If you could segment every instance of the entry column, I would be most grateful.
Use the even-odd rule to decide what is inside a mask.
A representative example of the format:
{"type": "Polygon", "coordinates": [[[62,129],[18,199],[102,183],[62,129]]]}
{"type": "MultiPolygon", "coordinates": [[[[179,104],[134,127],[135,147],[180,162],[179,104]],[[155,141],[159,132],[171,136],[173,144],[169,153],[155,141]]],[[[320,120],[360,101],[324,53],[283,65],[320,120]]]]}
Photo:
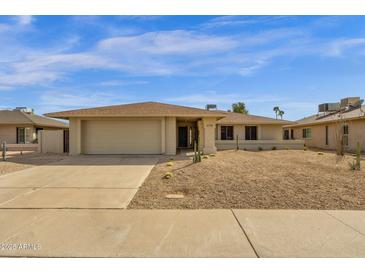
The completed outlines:
{"type": "Polygon", "coordinates": [[[208,154],[215,153],[217,149],[216,150],[215,141],[215,134],[216,122],[216,118],[203,118],[202,121],[203,128],[204,132],[203,136],[204,140],[203,147],[203,152],[204,154],[208,154]]]}

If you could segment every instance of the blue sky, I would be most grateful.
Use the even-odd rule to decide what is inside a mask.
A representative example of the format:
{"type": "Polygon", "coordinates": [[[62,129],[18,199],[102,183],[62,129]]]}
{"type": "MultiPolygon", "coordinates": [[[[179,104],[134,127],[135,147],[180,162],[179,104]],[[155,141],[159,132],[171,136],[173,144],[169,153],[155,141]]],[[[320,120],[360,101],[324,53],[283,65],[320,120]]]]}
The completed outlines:
{"type": "Polygon", "coordinates": [[[32,107],[40,114],[52,111],[145,101],[157,101],[203,108],[208,103],[216,103],[220,109],[228,109],[233,102],[244,101],[252,114],[274,117],[273,107],[278,106],[285,111],[284,118],[293,120],[316,113],[318,103],[335,101],[346,96],[365,96],[365,17],[356,16],[199,16],[79,16],[0,16],[0,108],[12,108],[18,106],[32,107]]]}

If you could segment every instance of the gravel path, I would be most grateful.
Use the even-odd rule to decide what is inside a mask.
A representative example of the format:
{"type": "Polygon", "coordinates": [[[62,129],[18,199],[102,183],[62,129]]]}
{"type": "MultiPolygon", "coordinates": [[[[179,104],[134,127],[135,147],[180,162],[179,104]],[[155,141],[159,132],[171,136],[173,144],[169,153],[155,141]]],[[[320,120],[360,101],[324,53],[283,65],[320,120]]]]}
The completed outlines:
{"type": "Polygon", "coordinates": [[[129,208],[222,208],[313,209],[365,209],[365,161],[362,161],[362,171],[350,171],[348,163],[354,157],[346,155],[340,162],[333,153],[327,152],[320,153],[313,151],[278,150],[272,151],[251,152],[247,151],[221,151],[198,164],[193,164],[190,158],[183,156],[174,157],[173,166],[167,166],[170,157],[162,157],[142,186],[130,204],[129,208]],[[168,194],[185,194],[183,199],[168,199],[164,197],[168,194]],[[170,179],[162,179],[163,175],[170,170],[174,176],[170,179]]]}

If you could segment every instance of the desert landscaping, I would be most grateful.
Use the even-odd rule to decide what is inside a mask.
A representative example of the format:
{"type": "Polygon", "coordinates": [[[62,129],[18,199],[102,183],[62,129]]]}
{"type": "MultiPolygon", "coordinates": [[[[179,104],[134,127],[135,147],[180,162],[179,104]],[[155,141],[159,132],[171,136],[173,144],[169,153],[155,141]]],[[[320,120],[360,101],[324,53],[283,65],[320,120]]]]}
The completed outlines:
{"type": "Polygon", "coordinates": [[[162,156],[159,162],[152,171],[131,202],[128,208],[135,209],[185,209],[214,208],[301,209],[365,209],[365,180],[364,161],[362,158],[362,171],[350,171],[349,163],[354,159],[353,155],[346,155],[340,161],[333,152],[327,152],[296,150],[255,151],[236,151],[230,150],[203,157],[202,163],[192,164],[192,158],[183,155],[172,157],[162,156]],[[168,172],[172,172],[172,177],[168,179],[162,177],[168,172]],[[166,198],[171,196],[176,198],[166,198]]]}

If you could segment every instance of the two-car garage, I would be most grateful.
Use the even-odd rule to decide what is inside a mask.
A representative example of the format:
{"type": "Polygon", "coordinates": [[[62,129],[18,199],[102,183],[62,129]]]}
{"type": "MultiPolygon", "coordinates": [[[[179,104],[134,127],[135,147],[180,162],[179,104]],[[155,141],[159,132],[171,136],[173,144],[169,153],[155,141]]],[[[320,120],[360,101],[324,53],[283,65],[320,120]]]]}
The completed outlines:
{"type": "Polygon", "coordinates": [[[114,119],[106,120],[86,120],[82,121],[81,130],[82,148],[83,154],[161,154],[162,152],[161,119],[114,119]]]}

